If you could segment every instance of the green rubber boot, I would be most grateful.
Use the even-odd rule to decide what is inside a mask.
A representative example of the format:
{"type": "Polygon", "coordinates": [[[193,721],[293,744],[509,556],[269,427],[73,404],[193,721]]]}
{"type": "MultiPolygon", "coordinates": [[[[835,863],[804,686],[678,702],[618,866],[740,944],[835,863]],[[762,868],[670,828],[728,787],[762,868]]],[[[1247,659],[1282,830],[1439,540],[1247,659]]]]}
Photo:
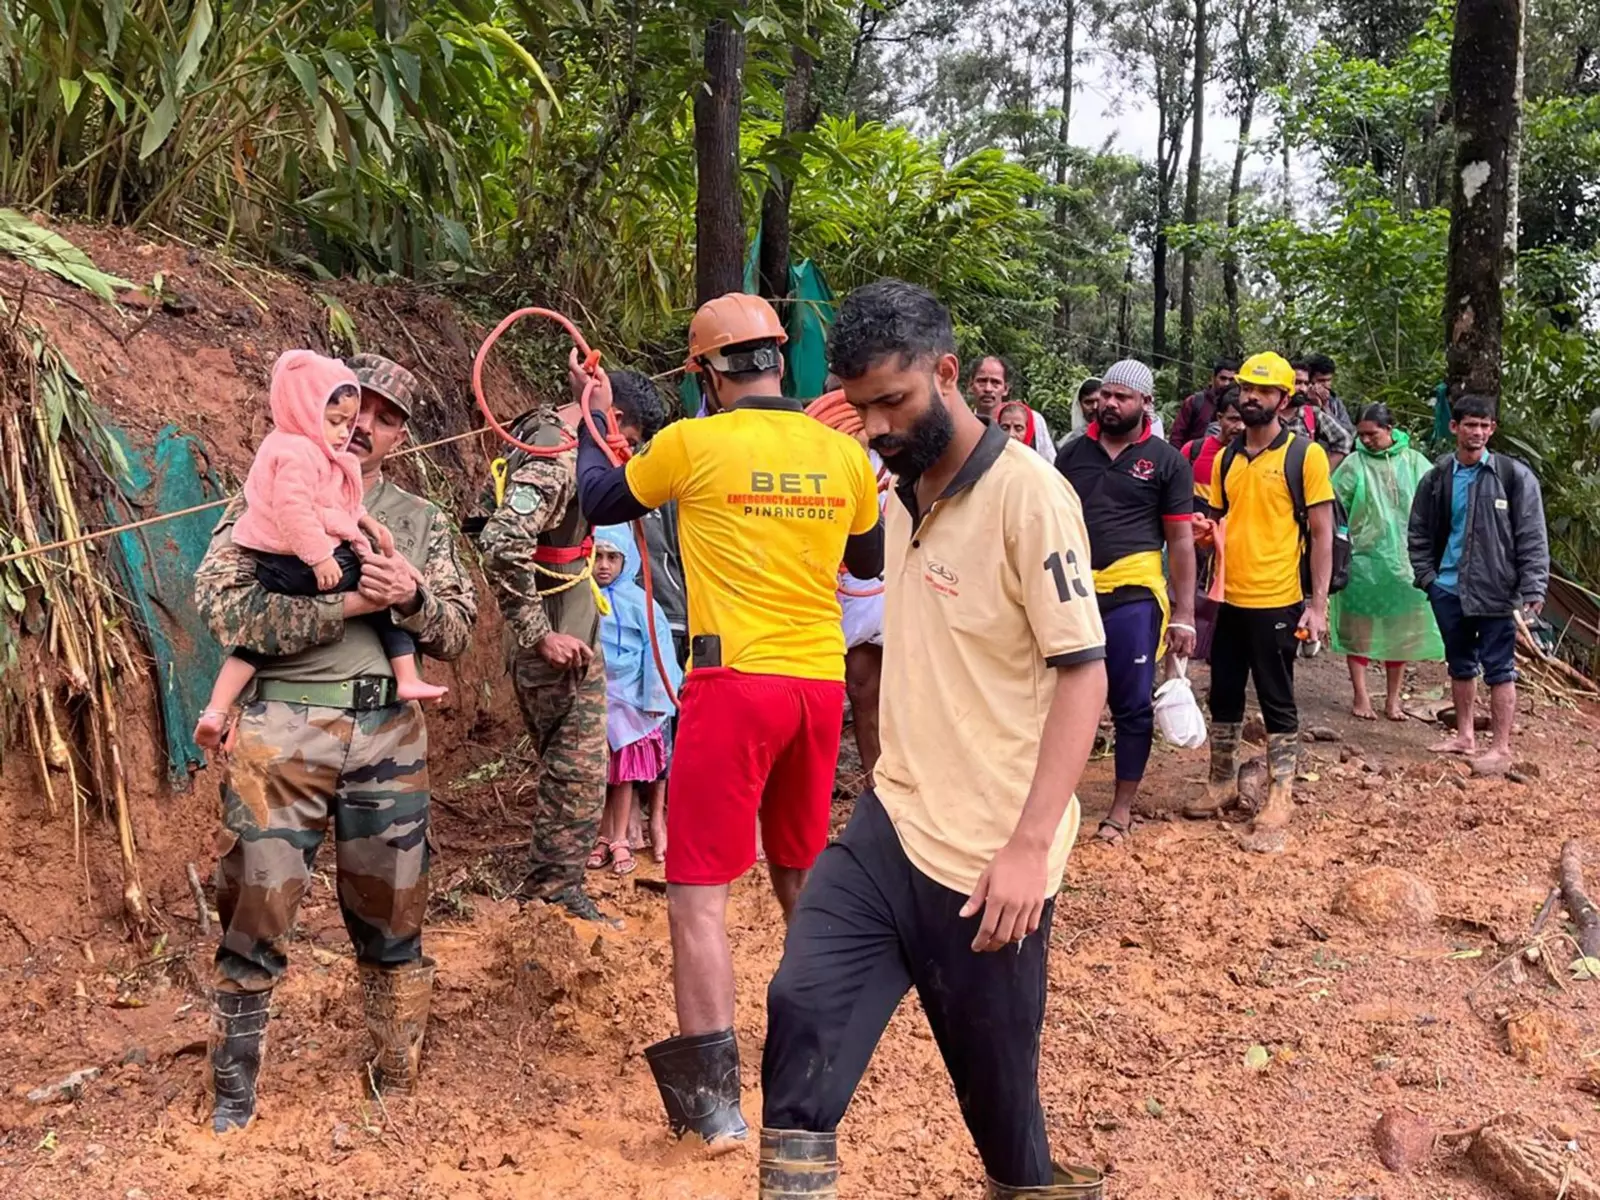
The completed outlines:
{"type": "Polygon", "coordinates": [[[988,1180],[987,1200],[1105,1200],[1104,1176],[1098,1169],[1078,1164],[1054,1164],[1054,1181],[1050,1185],[1022,1187],[1010,1187],[988,1180]]]}
{"type": "Polygon", "coordinates": [[[835,1200],[837,1195],[838,1168],[836,1135],[832,1133],[764,1129],[760,1132],[759,1200],[835,1200]]]}
{"type": "Polygon", "coordinates": [[[1210,753],[1210,766],[1207,780],[1203,787],[1184,807],[1184,816],[1196,819],[1213,817],[1237,803],[1238,748],[1243,725],[1239,722],[1215,722],[1209,729],[1210,753]]]}

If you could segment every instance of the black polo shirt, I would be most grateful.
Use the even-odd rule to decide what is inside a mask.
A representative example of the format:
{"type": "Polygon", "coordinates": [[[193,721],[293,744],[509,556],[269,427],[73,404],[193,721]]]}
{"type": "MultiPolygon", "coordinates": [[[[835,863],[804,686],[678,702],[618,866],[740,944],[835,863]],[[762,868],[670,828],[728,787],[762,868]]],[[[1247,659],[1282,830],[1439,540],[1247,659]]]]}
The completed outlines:
{"type": "MultiPolygon", "coordinates": [[[[1055,464],[1078,494],[1090,540],[1093,570],[1101,570],[1134,553],[1164,550],[1166,540],[1165,522],[1192,520],[1194,504],[1193,469],[1179,450],[1163,440],[1152,437],[1148,421],[1139,439],[1125,448],[1114,460],[1101,444],[1098,422],[1090,425],[1083,436],[1062,447],[1055,464]]],[[[1147,588],[1134,586],[1118,588],[1099,598],[1103,610],[1136,600],[1152,598],[1147,588]]]]}

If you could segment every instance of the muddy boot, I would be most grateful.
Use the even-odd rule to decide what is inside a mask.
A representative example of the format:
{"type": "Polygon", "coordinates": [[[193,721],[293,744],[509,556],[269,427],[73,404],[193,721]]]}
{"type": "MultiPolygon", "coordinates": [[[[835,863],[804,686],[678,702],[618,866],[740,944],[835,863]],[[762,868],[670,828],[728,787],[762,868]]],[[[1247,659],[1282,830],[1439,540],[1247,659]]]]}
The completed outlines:
{"type": "Polygon", "coordinates": [[[1298,733],[1269,734],[1268,749],[1270,780],[1266,805],[1256,814],[1240,843],[1245,849],[1261,853],[1275,853],[1284,849],[1287,840],[1286,829],[1292,818],[1294,809],[1292,794],[1300,747],[1298,733]]]}
{"type": "Polygon", "coordinates": [[[436,964],[432,958],[424,957],[400,967],[387,968],[367,963],[359,964],[366,1021],[377,1054],[367,1064],[369,1087],[377,1094],[412,1094],[416,1089],[423,1043],[429,1012],[436,964]]]}
{"type": "Polygon", "coordinates": [[[740,1107],[740,1066],[737,1044],[731,1028],[701,1035],[682,1035],[648,1046],[645,1053],[660,1092],[673,1134],[680,1138],[691,1132],[700,1135],[713,1150],[728,1151],[747,1138],[748,1128],[740,1107]]]}
{"type": "Polygon", "coordinates": [[[563,907],[569,914],[576,918],[617,929],[623,928],[623,920],[606,917],[581,885],[572,885],[549,896],[545,902],[563,907]]]}
{"type": "Polygon", "coordinates": [[[1215,816],[1233,806],[1237,800],[1237,755],[1242,722],[1215,722],[1210,729],[1210,766],[1207,780],[1203,788],[1184,807],[1184,816],[1194,819],[1203,819],[1215,816]]]}
{"type": "Polygon", "coordinates": [[[1054,1181],[1048,1185],[1024,1187],[1011,1187],[989,1180],[986,1195],[988,1200],[1104,1200],[1104,1181],[1102,1173],[1095,1168],[1074,1164],[1063,1165],[1054,1164],[1054,1181]]]}
{"type": "Polygon", "coordinates": [[[764,1129],[760,1132],[759,1200],[798,1200],[803,1197],[818,1200],[836,1200],[838,1169],[836,1135],[829,1133],[764,1129]]]}
{"type": "Polygon", "coordinates": [[[213,997],[209,1052],[210,1071],[209,1088],[213,1097],[213,1129],[218,1134],[246,1126],[255,1113],[257,1083],[265,1047],[265,1034],[269,1016],[271,989],[260,992],[243,993],[218,991],[213,997]]]}

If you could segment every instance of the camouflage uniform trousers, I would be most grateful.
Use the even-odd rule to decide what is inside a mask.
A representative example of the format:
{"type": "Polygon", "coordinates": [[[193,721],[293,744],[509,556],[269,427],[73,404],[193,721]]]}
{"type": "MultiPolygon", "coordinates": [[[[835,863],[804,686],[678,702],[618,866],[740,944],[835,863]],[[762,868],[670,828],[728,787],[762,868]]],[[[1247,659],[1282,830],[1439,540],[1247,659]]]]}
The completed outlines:
{"type": "Polygon", "coordinates": [[[428,892],[429,787],[426,721],[415,701],[366,712],[271,701],[249,704],[239,720],[236,743],[223,786],[217,896],[224,931],[215,958],[216,985],[226,991],[262,991],[275,986],[287,968],[286,942],[311,879],[313,862],[331,823],[335,838],[338,900],[359,962],[393,967],[418,960],[428,892]]]}
{"type": "Polygon", "coordinates": [[[555,672],[535,653],[522,653],[514,660],[512,675],[520,707],[539,759],[528,872],[521,890],[526,898],[550,899],[571,889],[582,889],[587,858],[598,836],[607,785],[606,680],[603,653],[597,645],[592,659],[584,671],[555,672]]]}

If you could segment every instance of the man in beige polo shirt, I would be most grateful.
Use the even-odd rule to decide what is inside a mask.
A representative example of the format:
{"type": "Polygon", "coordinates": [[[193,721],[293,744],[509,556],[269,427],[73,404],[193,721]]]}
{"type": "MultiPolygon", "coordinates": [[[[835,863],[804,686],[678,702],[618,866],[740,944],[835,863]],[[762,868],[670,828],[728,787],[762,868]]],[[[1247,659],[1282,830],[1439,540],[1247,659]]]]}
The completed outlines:
{"type": "Polygon", "coordinates": [[[898,479],[886,516],[885,625],[880,754],[875,788],[861,795],[846,830],[820,857],[789,925],[782,963],[770,986],[764,1060],[761,1196],[836,1195],[836,1130],[891,1014],[909,988],[916,987],[996,1197],[1069,1195],[1051,1161],[1037,1081],[1051,913],[1080,817],[1074,789],[1088,758],[1106,691],[1104,636],[1090,572],[1090,549],[1077,498],[1050,463],[967,410],[957,389],[958,363],[949,312],[923,289],[885,279],[847,297],[831,336],[831,365],[863,419],[870,444],[898,479]]]}

